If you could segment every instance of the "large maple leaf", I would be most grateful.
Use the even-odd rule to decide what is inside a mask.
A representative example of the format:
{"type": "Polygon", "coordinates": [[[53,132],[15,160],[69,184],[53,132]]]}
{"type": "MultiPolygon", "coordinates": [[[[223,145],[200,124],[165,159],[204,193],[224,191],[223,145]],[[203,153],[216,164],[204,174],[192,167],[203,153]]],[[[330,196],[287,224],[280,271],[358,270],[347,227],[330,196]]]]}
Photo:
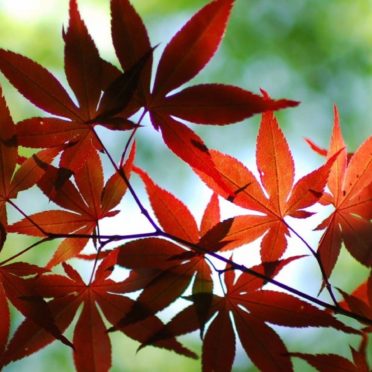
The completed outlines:
{"type": "Polygon", "coordinates": [[[355,152],[349,159],[340,126],[337,108],[335,108],[333,131],[327,156],[330,159],[335,153],[341,152],[331,169],[328,182],[329,192],[321,199],[324,205],[333,205],[335,211],[318,226],[319,230],[325,229],[318,248],[319,256],[328,278],[337,262],[342,242],[353,257],[365,266],[372,267],[372,199],[372,137],[368,138],[355,152]]]}
{"type": "MultiPolygon", "coordinates": [[[[83,235],[87,237],[68,237],[62,241],[53,257],[48,264],[49,268],[78,255],[86,245],[90,239],[89,235],[95,232],[99,236],[98,223],[102,218],[115,216],[119,211],[112,210],[119,204],[128,187],[121,177],[117,172],[104,184],[102,164],[98,154],[94,151],[88,161],[76,173],[74,177],[77,188],[71,180],[66,180],[56,193],[54,186],[57,182],[59,174],[58,169],[50,165],[46,167],[46,171],[43,177],[39,180],[38,185],[50,200],[54,202],[65,210],[51,210],[32,214],[8,227],[8,231],[34,236],[65,237],[71,234],[83,235]]],[[[135,147],[133,147],[129,157],[121,170],[129,179],[135,152],[135,147]]]]}
{"type": "MultiPolygon", "coordinates": [[[[150,89],[152,59],[147,62],[137,94],[137,108],[143,106],[150,115],[151,121],[155,129],[160,130],[165,144],[179,157],[193,167],[211,176],[222,185],[220,176],[216,170],[207,147],[201,138],[178,119],[200,124],[224,125],[240,121],[257,113],[297,105],[295,101],[266,99],[238,87],[219,84],[208,84],[192,86],[172,94],[171,93],[197,75],[213,56],[222,40],[234,1],[230,0],[213,0],[196,13],[171,40],[166,46],[161,56],[154,79],[154,87],[150,89]]],[[[112,37],[117,56],[123,68],[127,69],[151,47],[147,31],[141,19],[128,0],[111,0],[112,16],[112,37]]]]}
{"type": "Polygon", "coordinates": [[[179,244],[157,237],[143,239],[129,242],[118,248],[118,264],[132,270],[130,281],[136,280],[141,285],[133,289],[143,289],[133,309],[120,321],[119,325],[129,324],[161,310],[179,298],[192,281],[192,295],[203,293],[204,300],[203,305],[199,307],[200,317],[204,317],[209,308],[213,290],[212,270],[206,254],[218,251],[220,245],[219,240],[221,236],[225,236],[225,231],[211,236],[209,233],[220,220],[219,202],[217,196],[213,195],[205,210],[201,223],[199,228],[187,206],[169,192],[156,185],[146,172],[136,167],[135,172],[139,174],[145,184],[151,205],[160,225],[163,229],[163,237],[173,237],[179,244]]]}
{"type": "MultiPolygon", "coordinates": [[[[230,225],[225,241],[225,245],[221,250],[228,250],[252,241],[264,235],[261,245],[261,256],[263,261],[274,261],[281,257],[287,248],[287,237],[290,233],[290,229],[284,217],[307,218],[312,214],[304,210],[316,203],[322,195],[330,169],[337,155],[335,154],[322,166],[316,170],[304,176],[294,184],[295,171],[293,158],[286,140],[273,113],[263,113],[256,146],[256,159],[262,187],[252,172],[236,159],[215,150],[211,150],[211,155],[217,169],[227,186],[234,191],[232,195],[226,192],[210,177],[200,172],[199,174],[206,184],[219,194],[241,207],[261,213],[257,215],[241,215],[222,222],[222,225],[230,225]]],[[[218,224],[214,229],[222,229],[218,224]]]]}
{"type": "MultiPolygon", "coordinates": [[[[113,252],[104,259],[96,270],[94,278],[90,283],[86,284],[76,270],[66,263],[63,264],[67,276],[53,274],[41,275],[31,281],[35,294],[41,297],[52,298],[48,303],[49,308],[57,327],[63,332],[70,324],[80,306],[83,307],[75,326],[73,339],[74,355],[74,361],[77,371],[108,371],[111,365],[111,345],[104,321],[98,309],[98,306],[107,320],[112,324],[116,324],[122,314],[130,310],[135,301],[118,294],[127,292],[128,285],[123,282],[116,282],[109,278],[114,268],[117,252],[113,252]]],[[[3,363],[7,364],[31,354],[52,342],[55,338],[37,323],[26,319],[16,331],[3,356],[3,363]]],[[[142,322],[129,326],[120,328],[120,330],[130,337],[140,342],[144,342],[150,335],[163,327],[163,323],[157,317],[153,316],[142,322]]],[[[173,338],[161,341],[156,346],[172,350],[190,357],[196,356],[173,338]]]]}
{"type": "MultiPolygon", "coordinates": [[[[269,324],[291,327],[331,327],[346,332],[354,333],[358,332],[340,322],[328,313],[293,296],[285,293],[261,288],[268,282],[249,273],[243,273],[237,277],[231,266],[227,264],[224,276],[224,297],[214,295],[207,315],[202,325],[195,304],[201,299],[197,295],[189,298],[195,303],[181,311],[159,332],[146,341],[145,345],[164,339],[168,336],[176,336],[191,332],[203,326],[211,318],[203,342],[202,361],[203,371],[230,371],[234,360],[237,333],[244,349],[253,363],[262,371],[291,371],[293,367],[287,350],[281,338],[269,324]]],[[[271,277],[277,275],[279,271],[296,257],[259,265],[249,268],[255,272],[267,275],[268,269],[271,273],[271,277]]]]}
{"type": "Polygon", "coordinates": [[[129,103],[136,88],[142,68],[146,60],[146,56],[126,72],[122,73],[113,66],[100,58],[98,51],[79,13],[76,0],[70,0],[70,18],[67,31],[63,33],[65,44],[65,73],[70,86],[79,104],[76,104],[59,82],[49,71],[30,59],[10,51],[0,49],[0,70],[19,91],[34,104],[45,111],[55,115],[55,117],[37,117],[25,120],[19,123],[16,128],[18,143],[23,146],[37,148],[53,147],[68,144],[64,148],[59,165],[74,173],[82,167],[93,152],[102,148],[94,133],[94,127],[99,124],[111,129],[127,130],[135,128],[133,124],[119,114],[129,103]]]}

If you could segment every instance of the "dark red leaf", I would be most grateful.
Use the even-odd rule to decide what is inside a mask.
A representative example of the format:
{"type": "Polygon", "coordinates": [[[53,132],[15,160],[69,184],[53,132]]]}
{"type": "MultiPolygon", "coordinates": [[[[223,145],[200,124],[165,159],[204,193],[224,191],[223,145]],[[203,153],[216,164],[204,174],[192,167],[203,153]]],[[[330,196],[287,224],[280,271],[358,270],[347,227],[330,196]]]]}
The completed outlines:
{"type": "Polygon", "coordinates": [[[18,123],[16,127],[17,133],[17,139],[19,144],[26,147],[36,148],[61,146],[70,141],[74,142],[75,141],[86,132],[86,125],[80,124],[80,125],[58,118],[47,118],[36,117],[24,120],[18,123]]]}
{"type": "Polygon", "coordinates": [[[270,110],[276,110],[282,108],[294,106],[298,104],[297,102],[288,100],[269,100],[238,87],[219,84],[205,84],[189,87],[184,89],[178,93],[168,96],[163,99],[157,99],[155,104],[151,108],[157,112],[174,116],[195,123],[202,124],[225,125],[241,121],[255,114],[270,110]]]}
{"type": "Polygon", "coordinates": [[[70,0],[70,5],[69,14],[70,18],[68,28],[64,36],[65,46],[65,70],[67,79],[78,100],[80,110],[84,115],[84,119],[88,120],[94,116],[99,98],[101,94],[101,84],[98,77],[101,76],[101,60],[97,49],[88,31],[84,22],[81,18],[76,0],[70,0]]]}
{"type": "Polygon", "coordinates": [[[202,363],[202,372],[209,372],[213,371],[220,372],[230,371],[231,370],[235,354],[235,336],[231,321],[228,312],[221,310],[211,323],[205,336],[203,344],[202,363]]]}
{"type": "Polygon", "coordinates": [[[65,90],[54,76],[44,68],[35,62],[25,57],[13,52],[0,49],[0,70],[17,89],[28,99],[37,106],[44,110],[57,116],[79,118],[78,109],[72,101],[65,90]]]}
{"type": "Polygon", "coordinates": [[[100,371],[104,372],[109,370],[111,366],[111,345],[108,334],[107,334],[105,325],[91,296],[87,297],[82,312],[76,325],[73,340],[75,349],[74,354],[74,360],[77,371],[81,372],[89,370],[90,371],[100,371]]]}
{"type": "Polygon", "coordinates": [[[134,95],[139,85],[139,83],[144,68],[152,55],[153,49],[149,49],[130,69],[126,71],[111,83],[103,93],[98,109],[98,111],[94,120],[99,122],[101,118],[110,117],[114,116],[124,110],[130,102],[134,95]]]}
{"type": "MultiPolygon", "coordinates": [[[[8,339],[8,337],[10,329],[10,313],[7,301],[7,297],[3,287],[1,283],[0,284],[0,312],[2,316],[0,324],[0,355],[3,355],[8,339]]],[[[1,363],[1,359],[3,358],[0,358],[0,365],[1,363]]]]}
{"type": "Polygon", "coordinates": [[[234,319],[239,337],[243,347],[254,364],[262,371],[280,371],[285,372],[294,370],[289,357],[286,355],[287,351],[285,345],[277,334],[268,326],[251,315],[237,307],[234,312],[234,319]]]}
{"type": "Polygon", "coordinates": [[[300,358],[304,360],[321,372],[360,372],[360,370],[352,363],[347,359],[338,355],[334,354],[319,354],[313,355],[301,353],[290,353],[290,355],[296,357],[300,358]]]}
{"type": "MultiPolygon", "coordinates": [[[[51,334],[29,319],[25,319],[21,325],[18,328],[10,341],[6,351],[3,357],[3,361],[5,365],[33,354],[54,341],[56,340],[51,334]]],[[[75,297],[74,295],[68,295],[51,300],[48,304],[56,324],[63,333],[73,319],[78,309],[80,302],[78,301],[74,301],[75,297]]]]}
{"type": "Polygon", "coordinates": [[[225,193],[229,193],[230,189],[225,184],[219,172],[217,171],[210,154],[209,150],[200,137],[185,125],[170,117],[157,115],[152,112],[150,116],[155,127],[160,127],[165,144],[178,156],[192,167],[202,172],[212,179],[225,193]]]}
{"type": "Polygon", "coordinates": [[[216,0],[209,3],[191,18],[173,38],[166,47],[159,62],[154,85],[154,95],[164,94],[176,88],[191,79],[202,69],[215,53],[220,43],[225,30],[230,13],[233,4],[233,0],[216,0]]]}
{"type": "MultiPolygon", "coordinates": [[[[111,27],[113,43],[114,45],[116,54],[124,71],[131,69],[135,64],[147,51],[151,49],[150,41],[145,27],[140,17],[128,0],[113,0],[111,3],[111,27]]],[[[152,62],[152,56],[150,56],[143,71],[141,84],[143,93],[149,92],[150,82],[152,62]]]]}

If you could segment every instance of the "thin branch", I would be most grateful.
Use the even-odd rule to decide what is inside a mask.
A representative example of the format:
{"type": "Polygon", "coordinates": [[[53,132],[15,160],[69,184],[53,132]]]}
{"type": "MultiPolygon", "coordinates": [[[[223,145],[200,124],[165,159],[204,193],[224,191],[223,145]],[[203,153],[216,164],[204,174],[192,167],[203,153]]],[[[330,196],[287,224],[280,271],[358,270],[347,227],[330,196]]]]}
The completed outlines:
{"type": "Polygon", "coordinates": [[[26,248],[14,255],[1,262],[0,261],[0,266],[2,266],[13,260],[26,253],[30,250],[47,241],[48,241],[52,240],[48,237],[46,237],[32,244],[26,248]]]}
{"type": "Polygon", "coordinates": [[[143,205],[134,189],[122,168],[119,168],[116,164],[113,158],[108,150],[105,146],[96,132],[94,131],[96,138],[99,142],[115,170],[123,180],[127,186],[135,202],[139,208],[141,212],[152,226],[155,230],[157,232],[161,231],[147,210],[143,205]]]}
{"type": "Polygon", "coordinates": [[[270,277],[264,274],[260,273],[245,266],[237,263],[215,252],[210,251],[198,245],[186,241],[166,232],[162,232],[160,235],[164,237],[188,247],[200,253],[201,252],[229,265],[234,269],[254,276],[272,284],[284,290],[325,308],[331,310],[336,313],[352,318],[368,325],[372,325],[372,319],[363,316],[342,308],[338,304],[336,305],[330,304],[308,294],[289,286],[270,277]]]}
{"type": "Polygon", "coordinates": [[[21,209],[11,200],[10,199],[6,201],[15,209],[26,219],[40,231],[43,235],[48,236],[50,235],[29,216],[21,209]]]}

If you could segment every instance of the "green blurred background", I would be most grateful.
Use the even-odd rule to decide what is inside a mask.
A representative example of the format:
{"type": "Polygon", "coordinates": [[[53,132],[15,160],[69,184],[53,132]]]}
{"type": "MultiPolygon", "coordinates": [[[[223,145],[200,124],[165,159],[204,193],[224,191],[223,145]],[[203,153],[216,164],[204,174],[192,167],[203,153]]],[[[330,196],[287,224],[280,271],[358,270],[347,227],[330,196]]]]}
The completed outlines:
{"type": "MultiPolygon", "coordinates": [[[[274,98],[288,98],[302,101],[299,107],[278,112],[279,120],[292,149],[299,177],[314,168],[323,161],[309,150],[302,138],[309,137],[322,146],[327,146],[331,129],[334,103],[339,108],[344,136],[351,152],[372,132],[372,0],[339,0],[335,1],[309,0],[236,0],[227,33],[220,49],[212,61],[191,84],[199,82],[216,82],[234,84],[257,93],[262,87],[274,98]]],[[[68,25],[68,0],[0,0],[0,47],[21,53],[37,61],[55,73],[67,87],[63,71],[62,25],[68,25]]],[[[145,127],[138,134],[138,164],[150,171],[153,177],[187,203],[196,215],[200,217],[208,191],[203,188],[191,171],[166,149],[152,128],[145,127]]],[[[152,45],[160,43],[156,57],[170,38],[193,13],[207,2],[200,0],[132,0],[133,4],[143,18],[148,28],[152,45]]],[[[199,362],[190,361],[165,351],[149,348],[136,354],[137,345],[121,335],[113,334],[113,371],[199,371],[199,362]]],[[[238,124],[221,128],[193,126],[209,146],[237,156],[250,167],[254,167],[255,142],[258,126],[259,116],[238,124]]],[[[103,57],[117,64],[110,37],[109,0],[79,0],[81,13],[103,57]]],[[[310,330],[283,333],[290,351],[328,352],[341,352],[350,357],[345,337],[338,332],[310,330]]],[[[31,357],[8,366],[5,370],[62,371],[73,370],[70,351],[56,342],[43,351],[31,357]]],[[[366,275],[365,269],[354,263],[344,251],[332,281],[340,287],[351,291],[366,275]]],[[[15,121],[41,113],[22,97],[0,75],[0,81],[15,121]]],[[[291,283],[295,278],[302,287],[315,295],[319,285],[319,276],[315,267],[308,266],[308,259],[298,272],[292,272],[284,279],[291,283]],[[307,275],[315,275],[314,280],[309,280],[307,275]]],[[[5,247],[4,255],[10,255],[27,243],[19,237],[11,237],[5,247]]],[[[113,152],[119,154],[125,137],[104,133],[113,152]]],[[[234,371],[252,371],[245,355],[239,350],[234,371]]],[[[48,260],[37,251],[27,257],[30,261],[42,264],[48,260]]],[[[40,210],[43,201],[26,198],[30,210],[40,210]]],[[[196,337],[188,337],[186,343],[197,351],[201,348],[196,337]]],[[[307,371],[307,364],[296,360],[296,370],[307,371]]],[[[354,347],[358,340],[352,339],[354,347]]]]}

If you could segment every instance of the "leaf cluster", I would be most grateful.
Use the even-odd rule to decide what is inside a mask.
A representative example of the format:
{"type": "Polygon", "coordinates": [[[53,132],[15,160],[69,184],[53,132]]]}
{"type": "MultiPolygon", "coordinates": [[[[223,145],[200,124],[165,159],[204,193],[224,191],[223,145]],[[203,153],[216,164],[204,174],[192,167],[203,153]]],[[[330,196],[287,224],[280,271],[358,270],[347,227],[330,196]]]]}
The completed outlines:
{"type": "Polygon", "coordinates": [[[262,371],[293,371],[292,358],[301,358],[321,371],[369,371],[366,352],[372,321],[372,274],[352,293],[339,289],[336,295],[331,279],[343,244],[355,260],[370,270],[372,263],[372,137],[368,138],[353,155],[347,153],[336,108],[330,146],[325,150],[308,140],[313,150],[325,158],[323,165],[295,181],[295,159],[273,111],[294,106],[299,102],[286,99],[272,99],[266,91],[255,94],[240,87],[211,83],[183,87],[204,68],[220,46],[235,0],[212,0],[198,11],[173,37],[163,50],[158,65],[154,69],[153,50],[145,25],[129,0],[111,0],[111,26],[112,40],[120,68],[102,58],[79,12],[77,0],[69,0],[69,24],[63,31],[65,72],[69,88],[65,88],[51,72],[30,58],[0,48],[0,71],[22,95],[47,114],[14,123],[4,97],[0,94],[0,246],[2,253],[12,248],[7,243],[8,233],[36,237],[36,242],[0,262],[0,361],[1,367],[33,354],[57,339],[72,350],[76,371],[109,370],[111,366],[110,332],[121,332],[140,343],[139,349],[149,346],[164,348],[190,358],[199,357],[180,342],[179,336],[198,330],[202,343],[202,371],[231,371],[238,338],[251,362],[262,371]],[[167,148],[192,170],[212,192],[199,224],[185,203],[159,185],[136,161],[136,135],[141,131],[145,116],[159,134],[167,148]],[[189,125],[229,125],[246,119],[256,114],[262,114],[256,145],[257,176],[238,159],[208,147],[189,125]],[[275,325],[293,328],[325,327],[361,338],[359,346],[352,349],[353,361],[336,354],[314,355],[288,350],[275,325]],[[304,259],[303,255],[289,256],[288,247],[291,235],[300,239],[320,271],[319,289],[328,295],[329,303],[277,280],[276,276],[288,265],[304,259]],[[296,218],[306,226],[314,214],[314,206],[332,206],[333,210],[316,228],[323,234],[316,248],[311,247],[289,222],[296,218]],[[120,226],[129,199],[148,222],[148,231],[121,235],[120,226]],[[18,202],[18,194],[28,192],[33,186],[38,188],[53,207],[29,215],[18,202]],[[57,239],[60,243],[44,267],[20,260],[24,253],[57,239]],[[113,157],[97,126],[127,135],[118,160],[113,157]],[[189,304],[166,322],[158,313],[182,298],[189,304]],[[9,302],[25,317],[11,336],[9,302]],[[90,266],[90,278],[84,281],[71,259],[87,260],[90,266]],[[141,179],[151,207],[146,207],[132,181],[132,176],[141,179]],[[115,221],[118,233],[105,235],[101,231],[103,218],[115,221]],[[260,263],[250,264],[251,244],[259,239],[260,243],[260,263]],[[221,207],[229,203],[241,209],[233,217],[223,218],[221,207]],[[357,320],[359,326],[351,327],[337,318],[336,313],[357,320]],[[8,218],[8,208],[17,210],[22,218],[11,224],[8,218]],[[20,157],[20,148],[36,149],[30,158],[20,157]],[[237,248],[246,257],[244,262],[233,259],[237,248]],[[102,164],[105,157],[112,165],[109,176],[102,164]],[[74,323],[72,340],[66,337],[65,330],[74,323]]]}

